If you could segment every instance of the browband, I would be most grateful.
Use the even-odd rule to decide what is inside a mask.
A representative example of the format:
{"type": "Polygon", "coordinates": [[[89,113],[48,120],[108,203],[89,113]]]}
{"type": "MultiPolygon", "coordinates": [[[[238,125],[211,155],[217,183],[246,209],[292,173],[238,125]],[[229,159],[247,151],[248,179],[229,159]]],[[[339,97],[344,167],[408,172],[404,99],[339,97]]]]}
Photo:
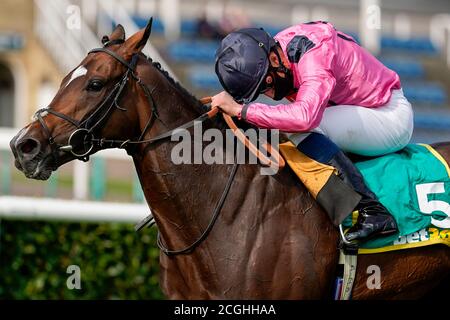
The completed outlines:
{"type": "MultiPolygon", "coordinates": [[[[129,69],[132,70],[134,69],[134,66],[128,62],[116,53],[112,51],[105,48],[96,48],[89,51],[89,53],[87,54],[99,52],[103,52],[108,54],[117,60],[129,69]]],[[[133,63],[133,58],[132,61],[133,63]]]]}

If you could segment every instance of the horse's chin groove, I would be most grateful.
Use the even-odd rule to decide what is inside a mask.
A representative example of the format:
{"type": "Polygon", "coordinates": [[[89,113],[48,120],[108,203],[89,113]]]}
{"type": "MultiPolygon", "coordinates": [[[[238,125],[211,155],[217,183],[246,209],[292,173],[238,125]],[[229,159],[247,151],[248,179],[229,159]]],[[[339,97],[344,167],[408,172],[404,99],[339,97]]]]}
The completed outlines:
{"type": "Polygon", "coordinates": [[[26,165],[19,164],[20,168],[17,168],[22,171],[25,175],[28,178],[36,180],[48,180],[51,175],[53,171],[57,170],[58,167],[55,162],[53,157],[49,155],[45,156],[41,153],[36,159],[26,165]]]}
{"type": "Polygon", "coordinates": [[[44,181],[49,179],[52,173],[52,170],[45,170],[47,171],[43,171],[39,176],[35,177],[36,180],[40,180],[44,181]]]}
{"type": "Polygon", "coordinates": [[[17,158],[16,158],[14,162],[15,167],[20,171],[23,171],[23,168],[21,164],[17,158]]]}
{"type": "Polygon", "coordinates": [[[26,177],[32,179],[36,180],[40,180],[44,181],[49,179],[52,173],[52,170],[48,169],[47,169],[43,171],[42,171],[37,174],[32,173],[30,174],[25,174],[26,177]]]}

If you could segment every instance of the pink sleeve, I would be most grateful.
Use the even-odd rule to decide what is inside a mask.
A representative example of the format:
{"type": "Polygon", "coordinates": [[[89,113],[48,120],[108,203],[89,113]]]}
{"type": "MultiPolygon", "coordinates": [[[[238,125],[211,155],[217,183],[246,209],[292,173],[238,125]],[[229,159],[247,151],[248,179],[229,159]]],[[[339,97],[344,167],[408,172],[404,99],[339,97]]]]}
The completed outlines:
{"type": "Polygon", "coordinates": [[[334,52],[328,44],[323,43],[318,47],[312,49],[301,58],[297,66],[297,69],[299,73],[300,85],[295,102],[288,104],[281,104],[273,106],[260,103],[255,103],[245,106],[242,112],[242,116],[246,121],[255,125],[260,128],[275,129],[290,132],[299,132],[308,131],[318,126],[336,83],[334,75],[333,77],[331,64],[334,56],[334,52]]]}

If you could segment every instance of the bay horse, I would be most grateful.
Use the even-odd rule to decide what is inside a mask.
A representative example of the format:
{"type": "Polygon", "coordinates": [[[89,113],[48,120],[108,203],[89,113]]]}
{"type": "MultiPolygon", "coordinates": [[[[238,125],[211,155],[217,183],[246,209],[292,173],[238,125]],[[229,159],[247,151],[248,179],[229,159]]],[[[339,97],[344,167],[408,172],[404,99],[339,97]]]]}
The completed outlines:
{"type": "MultiPolygon", "coordinates": [[[[171,152],[174,142],[169,139],[132,144],[131,141],[149,141],[198,117],[206,110],[199,101],[177,83],[156,63],[141,53],[150,35],[151,21],[145,28],[125,40],[124,28],[118,25],[109,37],[103,38],[104,47],[91,51],[79,65],[63,79],[58,92],[48,107],[37,112],[34,121],[19,131],[10,144],[17,168],[30,178],[45,180],[63,164],[76,159],[87,160],[89,155],[107,147],[125,147],[132,157],[146,198],[161,236],[160,243],[170,250],[182,249],[194,243],[207,228],[232,171],[235,175],[213,227],[197,246],[185,254],[166,254],[163,249],[160,254],[160,287],[169,299],[331,299],[335,272],[337,266],[339,233],[322,209],[287,167],[276,175],[260,175],[259,165],[175,164],[171,161],[171,152]],[[82,141],[96,141],[88,149],[82,141]]],[[[353,293],[353,299],[414,299],[422,297],[446,278],[450,269],[450,249],[436,245],[395,252],[359,256],[358,268],[353,293]],[[381,289],[369,289],[366,283],[370,275],[367,270],[370,265],[379,266],[381,273],[381,289]]],[[[442,143],[434,146],[446,160],[450,161],[450,143],[442,143]]],[[[217,121],[205,120],[203,130],[220,125],[217,121]]]]}

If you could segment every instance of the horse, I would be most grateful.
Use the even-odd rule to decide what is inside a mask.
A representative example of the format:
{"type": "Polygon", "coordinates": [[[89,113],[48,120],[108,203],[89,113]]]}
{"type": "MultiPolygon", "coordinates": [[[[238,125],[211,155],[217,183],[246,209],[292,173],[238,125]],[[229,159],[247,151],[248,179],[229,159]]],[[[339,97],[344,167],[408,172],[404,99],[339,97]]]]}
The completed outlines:
{"type": "MultiPolygon", "coordinates": [[[[127,39],[123,27],[119,24],[110,35],[102,40],[104,47],[92,50],[77,67],[62,80],[59,90],[48,107],[37,112],[33,121],[19,131],[10,143],[16,167],[29,178],[45,180],[63,164],[73,160],[88,160],[89,155],[106,148],[119,147],[126,149],[132,158],[146,199],[159,230],[160,260],[160,286],[168,299],[331,299],[338,259],[339,232],[322,209],[287,167],[273,175],[261,175],[259,164],[174,164],[170,154],[175,142],[168,138],[174,129],[201,117],[207,108],[156,63],[141,52],[151,33],[151,23],[127,39]]],[[[353,292],[353,299],[417,299],[430,292],[445,279],[450,269],[450,250],[443,246],[433,246],[360,256],[353,292]],[[380,289],[368,289],[369,267],[374,265],[381,269],[380,289]]],[[[450,142],[433,145],[446,160],[450,161],[450,142]]],[[[202,131],[220,126],[219,120],[205,119],[202,131]]]]}

